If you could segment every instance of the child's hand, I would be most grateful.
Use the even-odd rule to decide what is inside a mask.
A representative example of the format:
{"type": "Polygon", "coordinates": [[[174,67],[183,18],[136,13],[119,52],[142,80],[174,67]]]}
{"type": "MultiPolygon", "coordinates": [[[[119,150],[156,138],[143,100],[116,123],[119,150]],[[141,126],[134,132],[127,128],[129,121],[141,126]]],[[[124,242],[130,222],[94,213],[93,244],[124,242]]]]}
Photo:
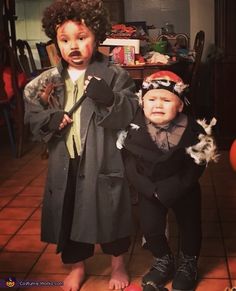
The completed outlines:
{"type": "Polygon", "coordinates": [[[69,116],[63,111],[59,111],[57,112],[56,112],[52,115],[50,120],[48,124],[48,128],[50,131],[54,131],[63,129],[68,124],[73,122],[73,120],[69,118],[69,116]]]}
{"type": "Polygon", "coordinates": [[[91,98],[94,102],[99,103],[106,106],[111,106],[114,100],[114,94],[112,90],[103,79],[101,79],[94,77],[89,76],[88,78],[89,82],[87,81],[85,82],[86,86],[87,84],[86,91],[87,96],[91,98]]]}
{"type": "Polygon", "coordinates": [[[65,127],[69,124],[73,122],[73,120],[66,114],[64,114],[63,118],[59,126],[59,130],[63,129],[65,127]]]}

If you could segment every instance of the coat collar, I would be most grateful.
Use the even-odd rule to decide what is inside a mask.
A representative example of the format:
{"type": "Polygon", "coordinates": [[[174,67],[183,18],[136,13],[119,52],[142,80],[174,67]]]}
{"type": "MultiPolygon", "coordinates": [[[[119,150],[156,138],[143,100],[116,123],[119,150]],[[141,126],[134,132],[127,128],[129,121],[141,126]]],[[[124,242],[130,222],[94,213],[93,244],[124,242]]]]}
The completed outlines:
{"type": "MultiPolygon", "coordinates": [[[[97,51],[94,57],[86,70],[85,75],[85,80],[89,75],[92,76],[96,76],[105,80],[109,86],[110,86],[114,77],[115,73],[110,67],[109,69],[109,61],[108,57],[107,57],[102,54],[98,52],[97,51]]],[[[81,120],[83,120],[83,125],[81,128],[81,142],[82,148],[85,141],[85,140],[89,124],[92,117],[95,111],[95,106],[93,102],[90,98],[86,98],[83,102],[82,106],[81,107],[81,120]]],[[[63,75],[65,74],[66,67],[66,63],[62,60],[57,66],[57,70],[61,78],[63,79],[63,75]]],[[[64,94],[61,94],[60,99],[60,103],[63,104],[64,102],[64,94]]]]}
{"type": "MultiPolygon", "coordinates": [[[[186,129],[183,134],[178,145],[172,149],[185,146],[184,147],[192,145],[193,143],[199,141],[195,138],[197,137],[199,133],[204,133],[204,131],[200,125],[196,123],[196,121],[192,118],[188,116],[188,121],[186,129]]],[[[133,123],[137,124],[140,128],[145,136],[145,141],[148,142],[149,146],[153,149],[155,148],[156,150],[156,146],[155,144],[151,139],[146,129],[145,119],[144,116],[142,108],[138,109],[138,110],[134,120],[133,123]]],[[[170,151],[172,150],[171,148],[170,151]]]]}
{"type": "Polygon", "coordinates": [[[110,85],[114,76],[114,71],[109,68],[109,61],[108,57],[105,56],[98,52],[97,52],[96,56],[90,64],[87,69],[85,74],[85,78],[90,75],[91,76],[96,76],[101,78],[105,80],[108,85],[110,85]]]}
{"type": "MultiPolygon", "coordinates": [[[[92,59],[91,62],[88,67],[85,74],[85,78],[90,75],[93,76],[97,76],[103,79],[107,82],[108,85],[110,85],[114,75],[114,71],[109,68],[109,61],[108,57],[107,57],[102,54],[98,52],[97,51],[95,55],[92,59]]],[[[67,65],[62,59],[57,66],[57,69],[60,75],[62,76],[64,71],[66,68],[67,65]]]]}
{"type": "Polygon", "coordinates": [[[150,160],[155,161],[162,161],[168,159],[175,151],[180,149],[184,150],[185,148],[198,142],[198,134],[202,132],[200,127],[192,118],[188,116],[188,123],[186,128],[178,144],[167,152],[163,153],[156,145],[152,140],[146,128],[145,120],[143,111],[140,107],[137,112],[137,113],[132,123],[133,123],[139,126],[138,131],[132,129],[128,132],[132,135],[130,136],[131,140],[129,138],[126,145],[129,147],[130,142],[137,145],[137,146],[141,146],[148,156],[150,160]]]}
{"type": "MultiPolygon", "coordinates": [[[[108,85],[111,86],[112,81],[114,78],[115,73],[111,68],[110,70],[109,65],[108,58],[105,58],[102,54],[98,53],[97,52],[97,56],[88,67],[85,73],[85,80],[89,75],[92,76],[96,76],[105,80],[108,85]]],[[[91,119],[96,109],[94,102],[89,98],[86,98],[83,103],[81,109],[81,119],[83,123],[83,125],[81,128],[81,144],[83,148],[83,146],[89,125],[91,119]]]]}

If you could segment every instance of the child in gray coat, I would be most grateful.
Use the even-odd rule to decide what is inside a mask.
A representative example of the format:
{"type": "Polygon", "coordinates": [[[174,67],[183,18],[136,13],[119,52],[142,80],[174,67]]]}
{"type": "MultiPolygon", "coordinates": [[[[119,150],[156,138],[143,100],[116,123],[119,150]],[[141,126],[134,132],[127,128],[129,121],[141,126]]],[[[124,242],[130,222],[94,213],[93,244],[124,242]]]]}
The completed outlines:
{"type": "Polygon", "coordinates": [[[49,155],[47,177],[42,212],[42,226],[41,237],[43,241],[56,244],[58,253],[60,253],[63,263],[72,265],[71,271],[64,281],[64,291],[76,291],[80,289],[85,279],[85,260],[94,255],[94,244],[100,244],[104,253],[111,255],[111,277],[109,281],[109,289],[119,290],[126,287],[129,283],[123,256],[130,246],[131,222],[131,211],[129,190],[127,180],[124,174],[124,167],[120,151],[116,147],[116,137],[119,130],[130,123],[138,106],[135,94],[135,85],[127,72],[120,67],[109,64],[108,59],[98,53],[98,44],[105,40],[107,31],[110,27],[107,13],[101,0],[68,0],[66,1],[54,1],[45,11],[43,17],[43,27],[47,36],[53,40],[59,51],[62,60],[57,67],[50,69],[31,81],[25,88],[25,100],[26,120],[30,125],[34,138],[38,140],[47,142],[49,155]],[[86,97],[80,108],[68,115],[69,110],[82,98],[85,92],[86,97]]]}

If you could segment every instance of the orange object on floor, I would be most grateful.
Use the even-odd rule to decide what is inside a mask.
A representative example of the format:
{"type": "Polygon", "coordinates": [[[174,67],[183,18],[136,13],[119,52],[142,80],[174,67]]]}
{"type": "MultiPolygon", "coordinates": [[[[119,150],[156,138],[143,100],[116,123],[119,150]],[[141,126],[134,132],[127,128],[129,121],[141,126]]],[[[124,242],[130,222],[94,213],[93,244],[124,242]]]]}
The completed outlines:
{"type": "Polygon", "coordinates": [[[142,288],[138,285],[133,283],[132,282],[129,286],[124,289],[124,291],[142,291],[142,288]]]}
{"type": "Polygon", "coordinates": [[[236,171],[236,139],[235,139],[232,144],[230,149],[229,154],[230,163],[234,171],[236,171]]]}

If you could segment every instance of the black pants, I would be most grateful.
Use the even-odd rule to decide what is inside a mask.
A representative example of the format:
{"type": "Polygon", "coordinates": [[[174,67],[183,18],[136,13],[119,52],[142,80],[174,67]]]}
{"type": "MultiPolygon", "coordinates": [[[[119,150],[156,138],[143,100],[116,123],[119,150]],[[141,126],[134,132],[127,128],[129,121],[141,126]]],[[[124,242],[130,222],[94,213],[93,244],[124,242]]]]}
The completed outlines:
{"type": "MultiPolygon", "coordinates": [[[[73,217],[74,201],[75,197],[76,177],[79,163],[79,159],[78,155],[75,159],[71,159],[69,167],[67,188],[66,190],[63,209],[62,222],[61,227],[60,236],[57,248],[57,252],[61,252],[62,263],[75,263],[86,259],[94,255],[94,244],[85,243],[72,241],[70,238],[71,228],[73,217]]],[[[128,251],[130,244],[130,237],[125,237],[112,242],[106,243],[101,244],[102,251],[107,254],[115,256],[118,256],[128,251]]]]}
{"type": "MultiPolygon", "coordinates": [[[[74,241],[68,240],[63,249],[61,254],[62,262],[66,264],[67,263],[74,263],[82,261],[94,255],[94,244],[76,242],[74,241]]],[[[112,242],[100,244],[102,251],[106,254],[117,256],[121,255],[128,251],[130,244],[130,240],[127,236],[127,238],[118,239],[118,240],[112,242]]]]}
{"type": "MultiPolygon", "coordinates": [[[[202,236],[201,227],[201,194],[200,187],[196,186],[193,191],[186,194],[171,207],[175,215],[180,232],[180,250],[185,254],[196,256],[199,256],[202,236]]],[[[139,203],[141,227],[149,249],[155,257],[161,257],[166,254],[171,252],[168,243],[167,238],[165,233],[167,224],[167,217],[168,209],[157,200],[152,199],[147,199],[144,195],[140,195],[139,203]]]]}

